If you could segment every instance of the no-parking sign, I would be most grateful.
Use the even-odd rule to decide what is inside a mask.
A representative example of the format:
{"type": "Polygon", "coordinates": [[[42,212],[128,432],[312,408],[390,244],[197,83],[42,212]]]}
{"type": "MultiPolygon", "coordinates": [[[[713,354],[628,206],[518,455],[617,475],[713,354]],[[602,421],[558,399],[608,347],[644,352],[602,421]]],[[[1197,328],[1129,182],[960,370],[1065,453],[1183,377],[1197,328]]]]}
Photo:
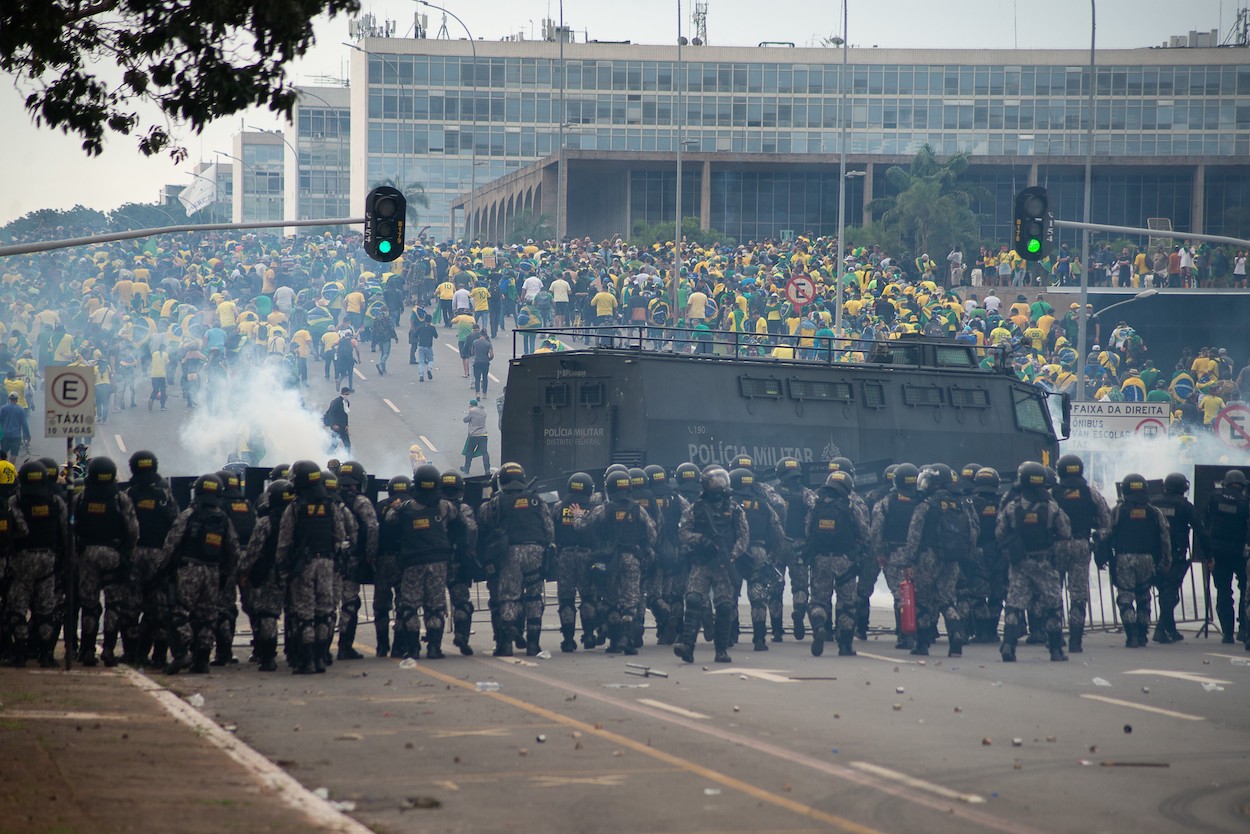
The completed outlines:
{"type": "Polygon", "coordinates": [[[797,276],[789,280],[785,288],[786,298],[797,308],[812,302],[816,295],[815,283],[809,278],[805,276],[797,276]]]}
{"type": "Polygon", "coordinates": [[[1234,448],[1245,449],[1250,448],[1250,406],[1242,404],[1231,404],[1224,409],[1216,416],[1212,426],[1214,432],[1221,441],[1234,448]]]}

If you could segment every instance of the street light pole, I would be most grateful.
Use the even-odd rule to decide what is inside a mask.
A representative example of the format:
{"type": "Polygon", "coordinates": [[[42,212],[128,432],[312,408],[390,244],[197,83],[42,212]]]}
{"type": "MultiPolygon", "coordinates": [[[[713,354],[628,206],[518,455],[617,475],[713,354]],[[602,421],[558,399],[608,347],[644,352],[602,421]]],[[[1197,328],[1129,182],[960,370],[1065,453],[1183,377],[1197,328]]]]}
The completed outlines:
{"type": "Polygon", "coordinates": [[[567,181],[565,171],[565,123],[567,116],[565,104],[566,78],[564,56],[564,7],[563,0],[559,2],[559,28],[557,32],[559,54],[558,61],[560,74],[558,130],[558,154],[557,177],[556,212],[555,228],[557,250],[565,237],[563,201],[567,181]]]}
{"type": "Polygon", "coordinates": [[[476,164],[478,96],[477,95],[478,63],[475,40],[470,30],[461,18],[446,8],[421,0],[417,0],[420,4],[440,11],[452,17],[465,31],[469,41],[473,57],[473,75],[472,92],[473,104],[471,124],[472,133],[470,190],[468,208],[468,214],[465,220],[465,237],[470,248],[472,243],[472,234],[476,232],[476,226],[470,231],[470,220],[473,216],[476,185],[476,164]]]}
{"type": "MultiPolygon", "coordinates": [[[[382,54],[369,51],[351,43],[341,42],[343,46],[371,57],[377,57],[395,71],[397,87],[399,85],[400,75],[399,66],[382,54]]],[[[401,155],[401,165],[397,184],[401,189],[406,189],[409,184],[407,181],[407,153],[401,155]]],[[[369,73],[366,70],[366,79],[369,73]]],[[[413,121],[415,125],[415,114],[413,121]]],[[[321,100],[325,103],[324,99],[321,100]]]]}
{"type": "MultiPolygon", "coordinates": [[[[338,152],[335,167],[334,193],[336,198],[340,198],[348,190],[343,188],[340,179],[340,174],[344,166],[343,141],[343,134],[338,113],[341,108],[334,108],[325,98],[300,87],[298,91],[300,96],[308,96],[322,103],[333,117],[334,121],[338,147],[338,152]]],[[[346,162],[348,170],[348,180],[350,183],[350,158],[346,162]]],[[[350,115],[350,105],[347,109],[350,115]]],[[[354,48],[359,48],[346,44],[354,48]]]]}
{"type": "MultiPolygon", "coordinates": [[[[1076,399],[1084,401],[1087,397],[1085,375],[1085,362],[1088,345],[1087,336],[1088,308],[1088,287],[1090,267],[1090,229],[1082,229],[1080,293],[1078,316],[1078,359],[1076,399]]],[[[1088,109],[1088,119],[1086,137],[1084,198],[1084,223],[1089,224],[1091,220],[1092,178],[1092,157],[1095,122],[1095,71],[1096,6],[1095,0],[1091,0],[1091,38],[1089,68],[1088,109]]]]}
{"type": "Polygon", "coordinates": [[[845,247],[844,243],[846,202],[848,117],[847,108],[848,74],[848,25],[849,17],[847,0],[843,0],[842,67],[840,78],[841,93],[839,110],[840,126],[839,201],[837,229],[837,258],[834,271],[835,281],[835,314],[834,333],[841,338],[843,334],[843,308],[845,247]]]}
{"type": "Polygon", "coordinates": [[[673,273],[671,287],[671,304],[670,317],[675,327],[679,310],[679,288],[682,260],[682,175],[683,116],[682,109],[682,90],[684,75],[681,55],[682,39],[682,23],[681,0],[677,0],[677,41],[676,62],[674,72],[675,107],[676,161],[675,219],[673,273]]]}

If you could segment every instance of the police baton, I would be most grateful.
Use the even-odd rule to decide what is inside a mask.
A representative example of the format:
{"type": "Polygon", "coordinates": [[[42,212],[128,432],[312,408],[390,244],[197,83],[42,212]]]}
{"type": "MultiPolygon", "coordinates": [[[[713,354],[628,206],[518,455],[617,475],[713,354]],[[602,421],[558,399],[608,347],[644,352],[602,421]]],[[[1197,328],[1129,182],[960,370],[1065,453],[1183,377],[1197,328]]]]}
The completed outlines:
{"type": "Polygon", "coordinates": [[[1198,634],[1205,638],[1209,638],[1209,633],[1210,627],[1213,621],[1211,595],[1211,573],[1209,564],[1205,559],[1202,563],[1203,581],[1204,605],[1204,622],[1198,634]]]}

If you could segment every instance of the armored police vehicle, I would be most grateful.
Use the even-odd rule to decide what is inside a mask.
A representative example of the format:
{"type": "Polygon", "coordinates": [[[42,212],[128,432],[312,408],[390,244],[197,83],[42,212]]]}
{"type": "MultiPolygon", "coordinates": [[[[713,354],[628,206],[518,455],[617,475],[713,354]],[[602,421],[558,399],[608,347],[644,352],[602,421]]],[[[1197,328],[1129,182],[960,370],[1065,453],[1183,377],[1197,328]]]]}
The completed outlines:
{"type": "Polygon", "coordinates": [[[1058,455],[1057,441],[1067,437],[1068,401],[1015,377],[1008,354],[950,341],[905,337],[890,341],[825,340],[716,331],[618,327],[542,330],[534,338],[538,351],[511,360],[500,427],[503,459],[519,462],[541,485],[556,485],[574,471],[597,472],[611,464],[675,466],[682,462],[729,465],[738,454],[749,454],[758,469],[771,468],[781,457],[792,456],[807,464],[813,480],[823,480],[824,461],[841,455],[860,462],[944,462],[956,468],[972,460],[1011,474],[1024,459],[1051,463],[1058,455]],[[1047,398],[1053,396],[1062,428],[1057,432],[1047,398]]]}

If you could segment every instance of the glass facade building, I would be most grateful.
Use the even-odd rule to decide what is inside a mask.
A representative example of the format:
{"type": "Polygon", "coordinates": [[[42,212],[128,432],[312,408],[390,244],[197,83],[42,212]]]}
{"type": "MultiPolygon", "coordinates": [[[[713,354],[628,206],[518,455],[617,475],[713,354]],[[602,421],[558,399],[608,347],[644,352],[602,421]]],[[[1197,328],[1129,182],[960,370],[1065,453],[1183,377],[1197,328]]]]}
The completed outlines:
{"type": "Polygon", "coordinates": [[[295,159],[288,158],[285,197],[290,207],[287,216],[296,219],[340,218],[349,216],[351,124],[350,95],[347,87],[297,87],[298,97],[291,128],[287,130],[286,140],[299,151],[295,159]]]}
{"type": "Polygon", "coordinates": [[[281,134],[255,131],[246,131],[235,136],[233,156],[234,172],[233,181],[240,185],[232,194],[234,222],[278,220],[286,219],[284,213],[284,189],[286,148],[281,134]]]}
{"type": "MultiPolygon", "coordinates": [[[[422,220],[437,238],[451,234],[452,205],[475,180],[480,187],[546,158],[559,157],[562,148],[601,158],[638,156],[620,207],[629,222],[672,218],[676,167],[660,159],[674,151],[679,121],[688,150],[712,162],[710,188],[704,188],[698,170],[683,177],[683,210],[740,239],[777,234],[781,228],[832,230],[837,222],[837,171],[785,170],[784,165],[831,164],[840,152],[844,119],[851,164],[867,176],[851,185],[847,223],[864,221],[866,201],[886,193],[885,167],[906,162],[925,143],[942,155],[966,151],[974,162],[967,175],[995,196],[982,207],[984,237],[1003,239],[1013,191],[1034,182],[1062,190],[1056,216],[1076,217],[1069,200],[1081,203],[1091,83],[1094,89],[1094,214],[1105,222],[1142,225],[1146,217],[1170,217],[1175,227],[1231,232],[1250,181],[1250,63],[1244,50],[1189,48],[1102,51],[1092,80],[1086,51],[1040,51],[851,49],[845,74],[838,49],[685,47],[678,63],[676,47],[593,43],[565,44],[561,61],[558,43],[366,38],[351,57],[352,205],[359,209],[369,185],[384,181],[422,184],[431,203],[422,220]],[[751,171],[721,166],[750,161],[751,171]]],[[[557,212],[550,182],[536,205],[548,216],[557,212]]],[[[474,210],[477,228],[487,233],[491,209],[482,201],[474,210]]],[[[578,234],[579,217],[566,211],[568,233],[578,234]]]]}

